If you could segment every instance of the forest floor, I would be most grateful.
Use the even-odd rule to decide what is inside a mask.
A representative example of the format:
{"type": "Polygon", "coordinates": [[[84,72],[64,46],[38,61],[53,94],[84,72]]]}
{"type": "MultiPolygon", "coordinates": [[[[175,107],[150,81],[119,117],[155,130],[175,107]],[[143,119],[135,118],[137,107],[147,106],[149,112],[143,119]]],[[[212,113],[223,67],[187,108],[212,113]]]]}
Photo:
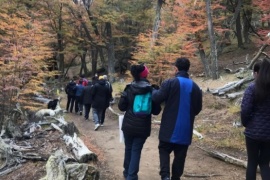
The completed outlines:
{"type": "MultiPolygon", "coordinates": [[[[217,159],[210,156],[204,149],[221,152],[242,160],[246,160],[246,155],[244,143],[243,128],[237,128],[233,127],[233,123],[239,119],[239,111],[235,110],[233,103],[228,100],[223,99],[206,92],[208,88],[218,88],[229,82],[236,80],[235,76],[231,74],[224,74],[217,80],[212,80],[194,77],[194,81],[201,87],[204,92],[203,99],[203,109],[200,114],[196,117],[195,124],[195,129],[199,131],[205,138],[199,139],[194,135],[193,142],[188,151],[183,178],[185,180],[245,180],[245,168],[234,165],[217,159]]],[[[91,151],[97,154],[98,158],[97,168],[100,170],[101,180],[124,180],[122,174],[123,170],[124,150],[124,144],[119,142],[119,129],[118,116],[107,110],[104,126],[99,128],[98,131],[94,131],[94,125],[91,114],[89,121],[85,121],[83,117],[72,113],[66,113],[65,118],[67,122],[74,122],[80,132],[80,137],[91,151]]],[[[140,163],[139,180],[160,180],[159,171],[158,136],[159,126],[156,122],[160,121],[160,115],[154,117],[151,135],[147,140],[143,148],[140,163]]],[[[27,162],[19,169],[5,176],[0,178],[10,180],[39,179],[45,176],[46,172],[45,167],[45,162],[27,162]]],[[[61,148],[65,149],[65,144],[61,143],[62,140],[58,132],[53,132],[47,135],[47,138],[55,137],[50,139],[48,145],[46,144],[43,151],[49,153],[61,148]]],[[[240,62],[244,62],[248,51],[250,54],[252,50],[248,49],[244,52],[229,53],[223,56],[222,68],[230,66],[233,61],[240,62]]],[[[65,109],[66,95],[62,93],[61,107],[65,109]]],[[[111,106],[117,113],[121,113],[118,109],[116,104],[111,106]]],[[[258,175],[257,180],[261,178],[258,175]]]]}

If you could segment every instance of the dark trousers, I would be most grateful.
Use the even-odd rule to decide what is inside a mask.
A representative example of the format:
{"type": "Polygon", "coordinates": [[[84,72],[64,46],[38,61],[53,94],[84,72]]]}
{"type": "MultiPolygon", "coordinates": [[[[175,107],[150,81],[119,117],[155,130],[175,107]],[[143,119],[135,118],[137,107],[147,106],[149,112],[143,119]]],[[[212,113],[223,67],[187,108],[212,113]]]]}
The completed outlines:
{"type": "Polygon", "coordinates": [[[67,95],[67,99],[66,110],[71,112],[72,113],[75,100],[75,96],[67,95]]]}
{"type": "Polygon", "coordinates": [[[265,142],[252,139],[248,137],[246,137],[246,144],[248,161],[246,173],[246,180],[255,180],[256,178],[256,174],[257,166],[259,165],[261,173],[262,180],[270,180],[270,142],[265,142]]]}
{"type": "Polygon", "coordinates": [[[82,98],[81,96],[76,96],[75,99],[75,112],[77,113],[79,111],[83,111],[83,107],[82,98]]]}
{"type": "Polygon", "coordinates": [[[174,154],[174,158],[172,166],[172,173],[171,180],[180,180],[181,175],[183,174],[185,161],[186,156],[188,148],[188,145],[182,145],[171,143],[160,141],[159,142],[159,147],[158,145],[159,150],[160,164],[160,174],[161,178],[170,177],[170,155],[173,150],[174,154]]]}
{"type": "Polygon", "coordinates": [[[84,114],[85,119],[89,119],[89,115],[91,107],[91,104],[86,104],[84,105],[85,111],[85,116],[84,114]]]}
{"type": "Polygon", "coordinates": [[[100,122],[102,125],[104,122],[106,110],[108,108],[104,108],[102,111],[102,114],[100,122]]]}
{"type": "Polygon", "coordinates": [[[139,165],[140,163],[141,151],[146,140],[146,138],[137,137],[124,135],[125,143],[125,150],[124,165],[124,169],[123,174],[126,179],[127,180],[138,180],[139,165]]]}

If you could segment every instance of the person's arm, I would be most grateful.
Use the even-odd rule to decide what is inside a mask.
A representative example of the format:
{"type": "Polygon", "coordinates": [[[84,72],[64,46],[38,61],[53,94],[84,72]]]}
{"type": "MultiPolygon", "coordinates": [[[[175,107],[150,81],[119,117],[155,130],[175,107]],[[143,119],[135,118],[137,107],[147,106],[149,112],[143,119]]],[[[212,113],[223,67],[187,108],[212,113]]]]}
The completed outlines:
{"type": "Polygon", "coordinates": [[[196,83],[194,83],[193,86],[192,100],[192,104],[195,116],[196,115],[198,115],[202,109],[202,91],[196,83]]]}
{"type": "Polygon", "coordinates": [[[118,107],[120,111],[126,111],[128,107],[128,101],[127,86],[125,89],[121,94],[121,95],[120,99],[118,103],[118,107]]]}
{"type": "Polygon", "coordinates": [[[153,89],[152,94],[152,101],[155,103],[160,104],[166,100],[168,96],[168,90],[169,84],[169,80],[165,80],[161,85],[159,89],[157,90],[158,89],[153,89]]]}
{"type": "Polygon", "coordinates": [[[246,90],[243,97],[241,105],[241,121],[243,126],[246,127],[247,125],[250,121],[252,117],[252,113],[254,101],[254,86],[249,86],[246,90]]]}

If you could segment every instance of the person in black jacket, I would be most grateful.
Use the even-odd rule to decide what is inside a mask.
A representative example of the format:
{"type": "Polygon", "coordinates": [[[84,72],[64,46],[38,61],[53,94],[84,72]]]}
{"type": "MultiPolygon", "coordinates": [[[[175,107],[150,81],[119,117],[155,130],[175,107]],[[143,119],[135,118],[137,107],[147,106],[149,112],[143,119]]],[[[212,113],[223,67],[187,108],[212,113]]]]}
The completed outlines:
{"type": "Polygon", "coordinates": [[[124,177],[128,180],[137,180],[138,178],[139,165],[140,161],[141,153],[143,146],[146,140],[150,135],[151,129],[151,115],[152,114],[156,115],[160,113],[161,109],[161,106],[156,104],[152,102],[152,109],[150,114],[145,116],[138,116],[134,114],[133,110],[133,106],[134,98],[136,94],[144,94],[148,92],[152,92],[152,87],[149,82],[146,78],[148,74],[148,70],[146,66],[142,65],[131,65],[131,73],[134,79],[132,83],[127,85],[121,95],[118,105],[119,110],[126,111],[124,117],[122,126],[122,130],[124,135],[125,148],[124,165],[124,169],[123,173],[124,177]]]}
{"type": "Polygon", "coordinates": [[[67,93],[67,99],[66,110],[68,113],[68,111],[72,113],[75,100],[75,90],[76,84],[73,79],[66,85],[65,89],[66,95],[67,93]]]}
{"type": "Polygon", "coordinates": [[[96,131],[100,127],[102,116],[103,110],[110,106],[109,105],[109,104],[111,96],[110,90],[108,86],[106,86],[106,82],[103,78],[103,76],[100,76],[98,81],[96,83],[92,88],[92,109],[93,119],[95,123],[95,127],[94,130],[96,131]]]}
{"type": "Polygon", "coordinates": [[[188,148],[192,141],[193,127],[195,116],[198,115],[202,108],[202,91],[194,81],[189,78],[188,72],[190,65],[190,61],[186,58],[177,58],[175,64],[175,69],[176,73],[175,77],[165,80],[161,85],[160,90],[154,90],[152,95],[153,101],[159,104],[165,102],[164,110],[162,116],[160,129],[159,134],[159,143],[160,171],[160,175],[162,180],[170,180],[170,155],[173,150],[174,153],[174,158],[172,166],[172,171],[171,180],[179,180],[183,173],[184,169],[185,160],[188,148]]]}
{"type": "Polygon", "coordinates": [[[89,115],[91,107],[92,101],[92,91],[91,93],[92,87],[93,86],[91,82],[92,81],[88,81],[87,86],[85,86],[83,90],[83,95],[81,96],[83,96],[84,112],[84,116],[85,120],[89,120],[89,115]]]}
{"type": "Polygon", "coordinates": [[[265,58],[262,62],[256,63],[253,69],[253,72],[255,76],[255,81],[250,84],[245,91],[242,101],[241,106],[241,121],[246,130],[244,131],[246,142],[247,156],[248,162],[247,160],[246,180],[255,180],[256,176],[257,166],[259,165],[261,173],[262,180],[270,180],[270,92],[270,59],[265,58]]]}

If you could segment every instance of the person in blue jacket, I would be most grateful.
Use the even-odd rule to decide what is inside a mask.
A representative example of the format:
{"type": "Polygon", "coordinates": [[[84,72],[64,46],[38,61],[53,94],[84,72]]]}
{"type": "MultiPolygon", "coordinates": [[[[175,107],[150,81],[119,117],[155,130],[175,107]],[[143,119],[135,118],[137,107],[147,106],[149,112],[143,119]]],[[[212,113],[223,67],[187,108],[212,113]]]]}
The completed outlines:
{"type": "Polygon", "coordinates": [[[244,132],[246,141],[247,156],[248,162],[247,160],[246,180],[255,180],[256,178],[257,166],[259,165],[261,173],[262,180],[270,180],[270,59],[266,58],[260,63],[256,63],[253,69],[253,72],[255,76],[255,81],[250,84],[245,91],[242,101],[241,106],[241,121],[246,130],[244,132]],[[257,66],[257,73],[256,70],[256,64],[257,66]]]}
{"type": "Polygon", "coordinates": [[[165,80],[161,85],[160,90],[153,90],[152,97],[153,101],[160,104],[165,102],[165,106],[162,115],[161,124],[159,134],[159,142],[158,149],[159,147],[160,169],[160,175],[162,180],[170,180],[170,155],[173,150],[174,154],[174,158],[172,166],[171,180],[179,180],[183,173],[184,169],[185,160],[187,153],[188,148],[192,141],[193,127],[195,116],[198,115],[202,108],[202,92],[198,85],[194,81],[190,79],[188,73],[190,65],[190,61],[186,58],[182,58],[177,58],[175,64],[175,70],[176,72],[175,77],[165,80]]]}
{"type": "Polygon", "coordinates": [[[82,99],[84,87],[82,84],[83,82],[81,78],[79,81],[79,82],[74,89],[75,93],[75,112],[76,114],[80,113],[78,114],[82,115],[83,107],[83,101],[82,99]]]}

